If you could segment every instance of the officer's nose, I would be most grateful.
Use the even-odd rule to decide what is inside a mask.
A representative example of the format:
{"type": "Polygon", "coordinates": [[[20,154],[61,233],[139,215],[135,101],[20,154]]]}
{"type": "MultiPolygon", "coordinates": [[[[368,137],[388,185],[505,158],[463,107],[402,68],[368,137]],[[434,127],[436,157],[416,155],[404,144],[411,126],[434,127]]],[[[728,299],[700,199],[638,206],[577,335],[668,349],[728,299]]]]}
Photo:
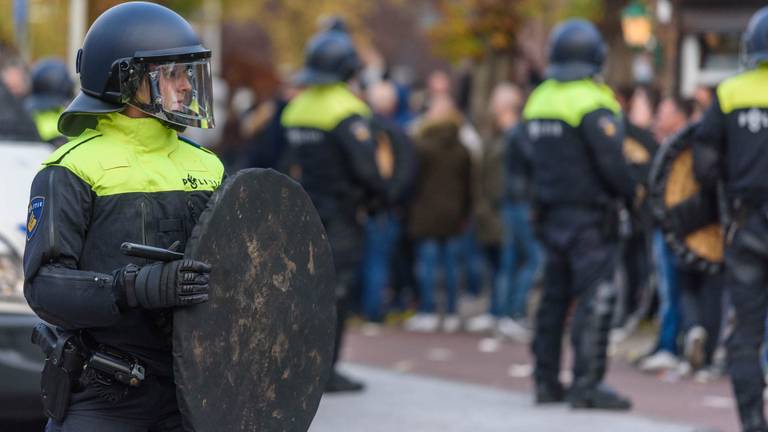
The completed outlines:
{"type": "Polygon", "coordinates": [[[190,91],[192,88],[191,84],[188,77],[184,76],[183,76],[177,81],[176,85],[177,87],[177,91],[181,91],[186,92],[190,91]]]}

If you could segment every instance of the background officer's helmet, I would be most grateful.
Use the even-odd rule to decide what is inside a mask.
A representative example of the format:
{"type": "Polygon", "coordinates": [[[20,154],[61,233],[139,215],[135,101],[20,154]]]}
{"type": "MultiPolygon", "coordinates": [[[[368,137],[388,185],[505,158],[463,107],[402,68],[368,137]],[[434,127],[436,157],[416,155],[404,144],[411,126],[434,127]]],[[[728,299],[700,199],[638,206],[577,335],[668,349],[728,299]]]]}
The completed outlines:
{"type": "Polygon", "coordinates": [[[295,78],[297,85],[321,85],[348,81],[359,71],[362,65],[357,53],[353,42],[346,32],[335,30],[327,30],[317,34],[309,41],[305,50],[305,58],[304,67],[295,78]]]}
{"type": "Polygon", "coordinates": [[[762,63],[768,62],[768,7],[763,7],[752,16],[742,39],[742,62],[749,68],[753,68],[762,63]]]}
{"type": "Polygon", "coordinates": [[[93,128],[96,123],[95,115],[120,111],[129,104],[176,127],[210,128],[214,126],[210,61],[211,51],[205,48],[189,23],[177,13],[160,5],[143,2],[129,2],[111,8],[98,17],[86,35],[82,49],[78,52],[77,71],[80,75],[81,91],[59,119],[59,131],[68,136],[78,135],[86,128],[93,128]]]}
{"type": "Polygon", "coordinates": [[[580,19],[572,19],[559,24],[552,32],[550,36],[549,59],[549,65],[546,72],[547,77],[562,81],[567,81],[588,78],[599,74],[606,56],[607,48],[600,33],[591,22],[580,19]]]}
{"type": "Polygon", "coordinates": [[[320,17],[318,32],[329,31],[337,31],[349,34],[348,26],[345,19],[338,15],[332,15],[328,16],[320,17]]]}
{"type": "Polygon", "coordinates": [[[46,58],[39,61],[34,65],[31,73],[32,89],[30,96],[25,101],[25,108],[30,112],[34,112],[60,109],[70,102],[74,94],[74,83],[64,62],[55,58],[46,58]]]}

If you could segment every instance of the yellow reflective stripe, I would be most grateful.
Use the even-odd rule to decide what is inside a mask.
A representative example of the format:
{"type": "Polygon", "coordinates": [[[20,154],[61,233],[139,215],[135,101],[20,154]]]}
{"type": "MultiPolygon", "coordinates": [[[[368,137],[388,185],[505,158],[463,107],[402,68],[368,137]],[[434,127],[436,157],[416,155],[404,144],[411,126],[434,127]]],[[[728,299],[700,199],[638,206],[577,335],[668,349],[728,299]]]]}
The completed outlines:
{"type": "Polygon", "coordinates": [[[341,121],[353,115],[359,115],[365,117],[370,117],[371,113],[367,105],[353,94],[343,83],[315,86],[305,90],[294,98],[286,107],[280,119],[284,127],[305,127],[319,129],[325,131],[333,130],[341,121]]]}
{"type": "Polygon", "coordinates": [[[536,88],[529,98],[524,110],[523,115],[526,120],[540,119],[561,120],[573,127],[579,127],[584,116],[599,109],[608,109],[616,114],[620,114],[620,107],[611,89],[607,85],[597,83],[590,79],[562,82],[554,80],[547,80],[536,88]]]}
{"type": "Polygon", "coordinates": [[[768,108],[768,65],[767,64],[729,79],[720,84],[717,89],[718,99],[723,113],[728,114],[735,110],[749,108],[768,108]]]}
{"type": "Polygon", "coordinates": [[[181,142],[177,149],[168,155],[160,152],[133,152],[131,147],[113,139],[101,136],[70,149],[61,160],[48,163],[47,166],[61,166],[67,168],[89,185],[97,196],[105,196],[137,192],[145,193],[175,191],[213,191],[220,185],[224,172],[223,166],[216,156],[193,146],[185,142],[181,142]]]}

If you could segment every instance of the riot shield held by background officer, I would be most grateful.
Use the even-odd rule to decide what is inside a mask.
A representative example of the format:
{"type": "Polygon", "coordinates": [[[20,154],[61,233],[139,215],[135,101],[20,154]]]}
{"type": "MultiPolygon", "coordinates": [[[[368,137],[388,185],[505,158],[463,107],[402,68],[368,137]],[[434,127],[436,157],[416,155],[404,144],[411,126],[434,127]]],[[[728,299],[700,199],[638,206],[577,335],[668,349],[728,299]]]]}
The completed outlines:
{"type": "Polygon", "coordinates": [[[189,23],[167,8],[152,3],[130,2],[111,8],[98,17],[87,33],[77,62],[81,91],[59,118],[58,130],[72,139],[48,158],[32,183],[27,225],[27,245],[24,257],[25,297],[38,316],[58,328],[56,349],[49,354],[42,380],[43,400],[49,420],[46,431],[70,431],[181,430],[181,418],[176,398],[172,367],[169,314],[173,309],[207,301],[210,265],[185,258],[161,263],[126,256],[120,253],[120,244],[126,241],[165,248],[175,244],[181,250],[212,192],[218,187],[224,175],[222,164],[214,154],[178,136],[185,127],[213,127],[209,50],[205,49],[189,23]]]}
{"type": "Polygon", "coordinates": [[[715,100],[703,117],[694,137],[693,150],[694,171],[703,188],[713,189],[721,181],[729,205],[730,223],[725,229],[725,283],[735,309],[735,325],[728,340],[728,365],[743,432],[768,432],[764,412],[764,395],[765,382],[760,362],[760,349],[765,333],[765,318],[768,307],[768,201],[768,73],[768,6],[754,13],[743,36],[743,57],[747,71],[725,81],[718,86],[715,100]]]}
{"type": "Polygon", "coordinates": [[[576,303],[572,324],[571,336],[574,354],[573,381],[567,399],[573,408],[630,409],[630,401],[606,386],[603,381],[607,365],[607,346],[615,293],[613,278],[618,252],[617,200],[631,206],[636,199],[639,190],[628,169],[622,153],[623,129],[620,108],[610,89],[596,80],[606,55],[606,47],[599,32],[591,23],[581,20],[569,20],[554,28],[550,41],[548,79],[534,90],[524,110],[525,127],[533,150],[533,174],[537,232],[547,254],[543,295],[537,315],[535,335],[532,348],[535,359],[535,388],[537,404],[565,401],[566,392],[559,380],[562,339],[566,317],[572,303],[576,303]]]}
{"type": "MultiPolygon", "coordinates": [[[[383,184],[377,169],[374,152],[375,147],[369,127],[370,109],[347,88],[347,81],[353,78],[361,65],[352,41],[345,32],[331,29],[317,34],[307,44],[304,69],[296,77],[297,84],[307,87],[288,104],[282,116],[282,123],[286,127],[289,147],[282,165],[306,190],[318,211],[327,232],[334,258],[337,280],[337,327],[334,362],[338,360],[346,315],[349,308],[347,304],[350,291],[355,285],[362,249],[362,228],[357,218],[358,213],[371,196],[383,193],[383,184]]],[[[326,391],[353,391],[362,389],[362,384],[353,381],[334,371],[326,387],[326,391]]]]}

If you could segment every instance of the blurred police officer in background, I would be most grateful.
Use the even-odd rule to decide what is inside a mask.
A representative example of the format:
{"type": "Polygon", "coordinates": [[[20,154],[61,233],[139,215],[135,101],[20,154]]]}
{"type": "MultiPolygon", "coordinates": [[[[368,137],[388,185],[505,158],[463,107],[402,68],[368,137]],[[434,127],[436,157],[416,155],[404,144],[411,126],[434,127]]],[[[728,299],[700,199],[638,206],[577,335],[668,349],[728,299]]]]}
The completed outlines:
{"type": "Polygon", "coordinates": [[[223,166],[215,155],[178,135],[185,127],[213,127],[210,63],[211,51],[203,47],[190,24],[172,10],[151,3],[131,2],[110,8],[95,21],[86,35],[77,65],[82,90],[59,118],[58,130],[72,139],[47,159],[32,183],[27,226],[27,245],[24,256],[25,294],[28,303],[43,320],[59,328],[36,333],[36,340],[49,349],[42,380],[43,402],[49,421],[46,431],[83,432],[182,431],[174,381],[170,338],[172,309],[207,301],[209,265],[188,259],[154,263],[121,254],[120,245],[127,241],[166,248],[175,243],[182,250],[210,195],[223,179],[223,166]]]}
{"type": "Polygon", "coordinates": [[[53,58],[49,58],[38,61],[33,67],[31,74],[32,90],[29,96],[24,101],[25,107],[34,120],[41,138],[57,147],[63,145],[67,140],[58,130],[58,119],[64,109],[74,96],[74,83],[65,64],[60,60],[53,58]]]}
{"type": "Polygon", "coordinates": [[[735,308],[735,326],[728,340],[728,366],[736,398],[743,432],[768,431],[764,414],[763,392],[765,385],[759,354],[765,331],[765,319],[768,308],[768,177],[766,173],[768,169],[768,7],[764,7],[754,14],[743,37],[743,53],[748,71],[719,84],[714,101],[703,117],[694,139],[694,169],[697,178],[704,188],[715,188],[718,182],[722,182],[731,213],[731,223],[726,229],[725,282],[735,308]]]}
{"type": "Polygon", "coordinates": [[[533,153],[533,172],[537,231],[546,251],[544,290],[537,316],[535,335],[532,348],[535,359],[535,390],[537,403],[550,403],[566,400],[566,393],[559,379],[562,339],[565,321],[572,302],[577,301],[572,322],[571,339],[574,353],[573,382],[567,396],[572,407],[626,410],[631,407],[631,402],[602,383],[606,370],[608,337],[615,294],[613,280],[619,249],[617,214],[617,200],[629,206],[642,194],[629,172],[622,153],[624,133],[619,105],[610,89],[596,79],[606,55],[606,47],[598,30],[588,21],[570,20],[557,26],[550,36],[548,79],[533,91],[524,110],[524,118],[533,153]]]}
{"type": "Polygon", "coordinates": [[[334,370],[326,386],[326,391],[354,391],[363,389],[363,385],[341,375],[335,368],[340,351],[345,319],[348,313],[350,292],[357,284],[357,275],[363,251],[363,231],[359,217],[364,206],[373,196],[383,194],[383,182],[378,171],[374,154],[375,146],[369,126],[370,109],[348,89],[347,82],[355,76],[361,66],[354,44],[346,32],[331,28],[315,35],[306,46],[304,69],[296,76],[297,84],[307,87],[289,103],[282,116],[282,122],[286,129],[289,147],[281,165],[294,178],[299,181],[312,200],[326,229],[334,256],[337,281],[337,320],[334,370]]]}

